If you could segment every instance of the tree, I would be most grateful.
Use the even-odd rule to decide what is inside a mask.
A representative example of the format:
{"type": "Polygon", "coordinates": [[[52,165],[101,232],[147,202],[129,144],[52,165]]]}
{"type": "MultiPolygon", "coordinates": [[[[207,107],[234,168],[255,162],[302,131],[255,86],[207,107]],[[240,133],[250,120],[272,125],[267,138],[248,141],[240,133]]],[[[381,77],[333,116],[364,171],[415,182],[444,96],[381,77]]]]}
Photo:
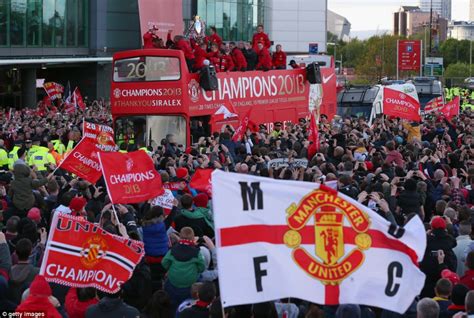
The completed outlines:
{"type": "Polygon", "coordinates": [[[446,69],[444,74],[445,78],[465,78],[469,76],[469,65],[464,63],[453,63],[455,64],[450,64],[446,69]]]}

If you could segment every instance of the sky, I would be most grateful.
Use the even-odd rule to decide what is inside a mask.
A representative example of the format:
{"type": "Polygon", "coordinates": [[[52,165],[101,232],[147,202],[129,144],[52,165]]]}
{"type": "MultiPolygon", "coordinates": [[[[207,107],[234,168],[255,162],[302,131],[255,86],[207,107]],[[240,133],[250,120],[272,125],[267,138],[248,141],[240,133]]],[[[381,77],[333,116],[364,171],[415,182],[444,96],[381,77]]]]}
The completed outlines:
{"type": "MultiPolygon", "coordinates": [[[[397,11],[400,6],[405,5],[419,5],[418,0],[332,0],[328,0],[328,8],[333,11],[347,18],[352,26],[350,31],[383,30],[392,30],[393,26],[393,12],[397,11]]],[[[452,0],[452,19],[457,20],[468,20],[469,4],[469,0],[452,0]]]]}

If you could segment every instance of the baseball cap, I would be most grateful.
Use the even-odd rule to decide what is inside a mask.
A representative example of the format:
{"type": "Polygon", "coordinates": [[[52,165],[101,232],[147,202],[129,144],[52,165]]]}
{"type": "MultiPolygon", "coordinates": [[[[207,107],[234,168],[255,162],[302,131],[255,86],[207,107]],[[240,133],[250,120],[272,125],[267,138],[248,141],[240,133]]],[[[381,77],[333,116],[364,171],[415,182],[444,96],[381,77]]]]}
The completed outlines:
{"type": "Polygon", "coordinates": [[[448,269],[444,269],[441,273],[441,278],[448,279],[453,285],[453,286],[459,283],[460,281],[460,280],[459,276],[455,273],[448,269]]]}
{"type": "Polygon", "coordinates": [[[69,209],[70,208],[73,215],[80,213],[86,205],[87,204],[87,200],[85,198],[81,197],[74,197],[71,201],[69,205],[69,209]]]}
{"type": "Polygon", "coordinates": [[[41,220],[41,212],[39,208],[35,207],[32,207],[28,212],[27,217],[36,223],[39,223],[41,220]]]}

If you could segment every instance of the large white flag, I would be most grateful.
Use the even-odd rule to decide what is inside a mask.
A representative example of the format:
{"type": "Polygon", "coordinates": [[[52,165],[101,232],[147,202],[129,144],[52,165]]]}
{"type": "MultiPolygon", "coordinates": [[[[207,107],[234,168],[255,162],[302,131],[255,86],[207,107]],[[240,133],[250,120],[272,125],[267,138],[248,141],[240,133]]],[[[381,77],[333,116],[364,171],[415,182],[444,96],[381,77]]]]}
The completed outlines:
{"type": "Polygon", "coordinates": [[[222,301],[225,307],[242,304],[256,303],[290,297],[303,299],[314,303],[332,305],[345,303],[370,305],[404,313],[423,287],[425,276],[418,268],[426,247],[426,237],[423,225],[419,218],[414,218],[403,228],[396,227],[365,206],[329,187],[313,183],[278,180],[224,172],[217,170],[212,174],[213,203],[218,251],[219,279],[222,301]]]}

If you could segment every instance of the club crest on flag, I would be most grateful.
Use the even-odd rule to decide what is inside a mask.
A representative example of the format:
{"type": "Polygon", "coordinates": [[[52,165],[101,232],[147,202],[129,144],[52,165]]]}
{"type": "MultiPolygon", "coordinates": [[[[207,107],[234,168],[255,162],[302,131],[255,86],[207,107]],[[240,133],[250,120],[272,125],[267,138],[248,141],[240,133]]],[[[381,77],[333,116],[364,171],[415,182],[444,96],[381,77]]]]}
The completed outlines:
{"type": "Polygon", "coordinates": [[[104,239],[103,239],[98,235],[96,235],[91,237],[83,244],[81,252],[81,256],[80,260],[83,265],[87,268],[91,268],[98,264],[101,260],[106,254],[108,247],[104,239]]]}
{"type": "Polygon", "coordinates": [[[318,189],[308,194],[297,204],[293,203],[286,209],[288,230],[284,235],[283,239],[286,246],[293,249],[292,256],[295,263],[309,275],[327,285],[337,285],[347,278],[363,264],[364,260],[363,252],[371,247],[373,241],[368,233],[370,222],[368,215],[350,203],[345,201],[328,191],[318,189]],[[306,249],[301,246],[302,242],[308,242],[308,239],[312,234],[307,225],[313,217],[314,225],[314,240],[309,240],[315,244],[314,251],[316,258],[306,249]],[[345,244],[352,244],[357,247],[345,254],[345,244]],[[345,218],[352,228],[344,227],[345,218]]]}
{"type": "Polygon", "coordinates": [[[129,173],[132,169],[134,164],[133,159],[130,158],[126,160],[126,168],[129,173]]]}

